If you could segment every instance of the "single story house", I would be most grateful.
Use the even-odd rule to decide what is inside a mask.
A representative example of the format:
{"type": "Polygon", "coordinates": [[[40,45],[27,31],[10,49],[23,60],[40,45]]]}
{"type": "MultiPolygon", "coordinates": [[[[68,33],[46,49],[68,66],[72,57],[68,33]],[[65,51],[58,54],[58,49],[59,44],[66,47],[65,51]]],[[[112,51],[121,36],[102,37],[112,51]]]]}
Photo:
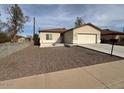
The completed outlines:
{"type": "Polygon", "coordinates": [[[40,46],[43,47],[54,46],[56,44],[60,43],[64,43],[63,40],[63,32],[64,32],[68,29],[62,28],[55,28],[53,29],[47,29],[39,31],[40,33],[39,34],[40,42],[40,46]]]}
{"type": "Polygon", "coordinates": [[[101,31],[103,30],[94,25],[90,23],[86,23],[88,24],[83,24],[82,26],[69,29],[68,30],[64,28],[48,29],[39,31],[40,45],[40,47],[49,46],[53,46],[58,43],[76,44],[99,44],[101,41],[101,31]]]}
{"type": "Polygon", "coordinates": [[[124,38],[124,32],[112,31],[114,30],[107,29],[103,29],[101,32],[101,39],[106,40],[114,39],[118,39],[121,40],[119,39],[124,38]]]}
{"type": "Polygon", "coordinates": [[[111,40],[112,39],[118,39],[118,44],[119,44],[123,43],[124,45],[124,32],[112,31],[114,30],[107,29],[103,29],[101,32],[101,39],[102,43],[112,43],[111,40]]]}
{"type": "Polygon", "coordinates": [[[25,41],[25,37],[20,35],[16,35],[16,37],[15,41],[19,43],[24,43],[25,41]]]}
{"type": "Polygon", "coordinates": [[[19,35],[16,35],[16,42],[21,43],[23,43],[31,41],[31,36],[29,37],[30,36],[27,37],[19,35]]]}

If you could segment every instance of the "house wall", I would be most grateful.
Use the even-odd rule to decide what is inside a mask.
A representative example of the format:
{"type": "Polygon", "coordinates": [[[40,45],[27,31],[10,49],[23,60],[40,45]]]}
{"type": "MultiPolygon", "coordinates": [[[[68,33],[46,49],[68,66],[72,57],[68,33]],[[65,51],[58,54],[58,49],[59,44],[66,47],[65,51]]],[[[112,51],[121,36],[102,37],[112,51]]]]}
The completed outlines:
{"type": "Polygon", "coordinates": [[[53,33],[47,32],[40,32],[39,36],[40,38],[40,44],[41,48],[43,46],[53,46],[53,44],[58,43],[62,42],[61,41],[60,33],[55,33],[51,32],[53,33]],[[46,40],[46,34],[52,34],[52,40],[46,40]]]}
{"type": "Polygon", "coordinates": [[[68,31],[64,33],[64,43],[73,43],[73,30],[69,31],[68,31]]]}
{"type": "MultiPolygon", "coordinates": [[[[78,43],[78,35],[79,33],[88,34],[96,34],[97,35],[97,39],[96,43],[100,43],[101,41],[101,32],[98,30],[88,25],[86,26],[85,26],[74,29],[73,34],[73,43],[76,44],[78,43]]],[[[87,37],[86,39],[88,39],[87,37]]]]}

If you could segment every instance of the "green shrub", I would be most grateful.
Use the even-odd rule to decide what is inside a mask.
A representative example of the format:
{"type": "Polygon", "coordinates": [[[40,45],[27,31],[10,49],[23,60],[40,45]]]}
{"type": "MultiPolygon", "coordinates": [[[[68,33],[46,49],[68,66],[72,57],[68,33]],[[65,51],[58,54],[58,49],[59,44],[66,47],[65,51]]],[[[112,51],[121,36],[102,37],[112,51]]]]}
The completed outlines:
{"type": "Polygon", "coordinates": [[[38,34],[34,34],[33,38],[34,42],[36,39],[37,41],[39,37],[38,34]]]}
{"type": "Polygon", "coordinates": [[[3,43],[11,41],[10,40],[7,34],[8,33],[2,32],[0,32],[0,43],[3,43]]]}
{"type": "Polygon", "coordinates": [[[39,37],[38,34],[36,34],[33,36],[34,44],[35,45],[40,45],[39,41],[39,37]]]}

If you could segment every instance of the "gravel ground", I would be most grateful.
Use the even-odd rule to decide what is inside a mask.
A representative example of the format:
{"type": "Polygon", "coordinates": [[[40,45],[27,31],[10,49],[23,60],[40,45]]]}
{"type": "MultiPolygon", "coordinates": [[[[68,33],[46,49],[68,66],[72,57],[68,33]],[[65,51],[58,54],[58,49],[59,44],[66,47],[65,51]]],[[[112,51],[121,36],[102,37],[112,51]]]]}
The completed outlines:
{"type": "Polygon", "coordinates": [[[109,55],[95,51],[83,48],[77,47],[73,47],[69,48],[65,47],[44,48],[40,48],[32,46],[31,46],[24,49],[10,55],[4,58],[0,59],[0,78],[1,82],[3,80],[11,79],[28,76],[45,73],[51,72],[68,69],[79,67],[92,65],[102,63],[110,62],[120,60],[123,58],[116,57],[114,56],[112,57],[109,55]]]}

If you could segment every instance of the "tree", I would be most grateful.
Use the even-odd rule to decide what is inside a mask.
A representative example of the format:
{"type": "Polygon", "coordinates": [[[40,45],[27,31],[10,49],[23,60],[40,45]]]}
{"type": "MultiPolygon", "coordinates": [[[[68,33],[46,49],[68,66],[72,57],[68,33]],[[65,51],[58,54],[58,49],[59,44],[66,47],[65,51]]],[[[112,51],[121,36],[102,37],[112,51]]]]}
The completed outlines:
{"type": "Polygon", "coordinates": [[[83,24],[85,24],[82,18],[81,17],[77,17],[75,23],[75,27],[78,27],[82,25],[83,24]]]}
{"type": "MultiPolygon", "coordinates": [[[[9,39],[8,34],[4,31],[6,31],[7,23],[3,22],[0,18],[0,43],[4,43],[9,41],[9,39]]],[[[1,17],[1,12],[0,15],[1,17]]]]}
{"type": "Polygon", "coordinates": [[[8,26],[9,26],[8,30],[11,41],[11,42],[15,42],[16,38],[16,34],[19,32],[23,32],[24,24],[28,21],[28,17],[26,16],[24,16],[22,9],[16,4],[14,5],[8,6],[7,9],[7,13],[8,13],[10,17],[8,19],[8,26]]]}
{"type": "Polygon", "coordinates": [[[0,32],[0,43],[10,42],[8,41],[10,41],[8,36],[6,32],[0,32]]]}

